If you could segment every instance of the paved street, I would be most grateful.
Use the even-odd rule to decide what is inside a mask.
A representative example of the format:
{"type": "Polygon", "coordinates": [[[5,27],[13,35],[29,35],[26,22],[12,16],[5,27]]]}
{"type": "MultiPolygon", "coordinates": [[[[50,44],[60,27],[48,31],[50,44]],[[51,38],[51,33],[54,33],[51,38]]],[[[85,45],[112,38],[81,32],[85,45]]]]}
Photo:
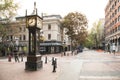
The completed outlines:
{"type": "Polygon", "coordinates": [[[79,79],[80,80],[120,80],[120,57],[117,53],[117,55],[102,53],[98,53],[91,51],[91,53],[87,52],[86,53],[82,55],[78,55],[78,59],[81,60],[83,60],[82,69],[80,70],[79,79]]]}
{"type": "Polygon", "coordinates": [[[48,57],[48,62],[49,63],[45,64],[44,63],[45,56],[42,57],[43,63],[43,68],[37,71],[25,71],[25,64],[26,58],[24,58],[24,62],[16,63],[15,62],[13,58],[12,61],[13,62],[8,62],[8,60],[3,58],[4,59],[0,59],[0,80],[120,80],[120,54],[115,54],[117,55],[107,53],[94,51],[92,50],[87,50],[89,51],[85,51],[82,53],[77,54],[79,55],[72,56],[72,55],[60,57],[62,56],[59,54],[55,54],[47,55],[48,57]],[[56,57],[57,59],[57,71],[56,73],[52,73],[52,69],[51,60],[52,57],[56,57]]]}

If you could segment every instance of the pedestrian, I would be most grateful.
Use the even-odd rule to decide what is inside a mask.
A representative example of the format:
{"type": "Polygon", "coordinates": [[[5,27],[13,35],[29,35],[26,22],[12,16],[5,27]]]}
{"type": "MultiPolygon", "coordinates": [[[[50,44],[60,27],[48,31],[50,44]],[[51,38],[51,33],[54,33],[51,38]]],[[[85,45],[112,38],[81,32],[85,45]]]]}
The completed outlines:
{"type": "Polygon", "coordinates": [[[11,59],[12,57],[10,53],[8,56],[8,61],[11,62],[11,59]]]}
{"type": "Polygon", "coordinates": [[[57,59],[55,57],[55,60],[53,62],[53,71],[51,72],[56,72],[57,64],[57,59]]]}
{"type": "Polygon", "coordinates": [[[113,48],[110,46],[110,44],[107,45],[107,50],[109,53],[111,53],[111,49],[113,48]],[[111,48],[110,48],[111,47],[111,48]]]}
{"type": "Polygon", "coordinates": [[[110,49],[109,53],[112,53],[113,51],[113,47],[114,46],[110,45],[110,49]]]}
{"type": "Polygon", "coordinates": [[[72,48],[71,55],[73,55],[74,50],[72,48]]]}
{"type": "Polygon", "coordinates": [[[114,56],[115,55],[116,47],[114,43],[112,47],[113,51],[114,56]]]}
{"type": "Polygon", "coordinates": [[[14,55],[15,59],[15,62],[19,62],[19,60],[18,53],[16,51],[14,55]]]}
{"type": "Polygon", "coordinates": [[[55,58],[55,61],[56,65],[55,65],[57,69],[57,58],[55,58]]]}

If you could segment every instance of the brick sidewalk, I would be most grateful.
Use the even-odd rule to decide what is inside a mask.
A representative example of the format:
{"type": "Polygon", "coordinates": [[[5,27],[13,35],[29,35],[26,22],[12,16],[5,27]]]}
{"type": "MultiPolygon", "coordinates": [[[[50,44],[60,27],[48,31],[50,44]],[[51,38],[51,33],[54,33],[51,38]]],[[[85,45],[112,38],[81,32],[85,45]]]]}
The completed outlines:
{"type": "Polygon", "coordinates": [[[73,57],[74,56],[65,56],[61,57],[61,54],[51,54],[47,55],[43,55],[42,57],[43,63],[43,68],[37,71],[26,71],[24,70],[25,68],[26,57],[24,58],[24,62],[20,62],[20,63],[14,61],[14,57],[12,60],[12,62],[8,62],[8,61],[7,57],[6,59],[0,59],[0,80],[57,80],[57,79],[61,72],[61,66],[63,63],[61,60],[69,59],[73,57]],[[58,58],[57,59],[57,64],[58,64],[57,66],[56,73],[53,73],[52,70],[53,69],[51,63],[51,61],[52,57],[58,58]],[[46,64],[44,63],[45,59],[45,56],[48,56],[48,63],[46,64]]]}

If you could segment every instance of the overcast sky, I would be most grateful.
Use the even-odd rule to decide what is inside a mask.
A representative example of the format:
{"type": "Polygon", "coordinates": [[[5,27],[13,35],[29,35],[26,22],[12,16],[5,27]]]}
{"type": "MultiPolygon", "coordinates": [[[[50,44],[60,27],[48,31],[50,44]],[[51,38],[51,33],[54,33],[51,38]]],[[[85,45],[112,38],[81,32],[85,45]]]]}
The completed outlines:
{"type": "Polygon", "coordinates": [[[104,11],[107,4],[109,0],[16,0],[18,1],[20,5],[20,9],[18,11],[18,15],[20,16],[24,16],[25,14],[25,12],[26,8],[29,14],[32,13],[32,12],[34,8],[34,2],[36,2],[36,6],[38,9],[39,16],[41,13],[52,14],[58,14],[62,16],[63,17],[69,13],[70,12],[79,12],[85,14],[88,20],[89,26],[90,27],[92,26],[93,22],[94,22],[99,19],[102,18],[104,18],[105,15],[104,14],[105,12],[104,11]]]}

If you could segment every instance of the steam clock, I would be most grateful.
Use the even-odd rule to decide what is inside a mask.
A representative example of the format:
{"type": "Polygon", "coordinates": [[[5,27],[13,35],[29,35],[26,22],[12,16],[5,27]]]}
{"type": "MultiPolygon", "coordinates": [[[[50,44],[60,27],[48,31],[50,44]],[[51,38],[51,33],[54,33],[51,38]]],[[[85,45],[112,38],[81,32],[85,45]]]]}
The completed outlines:
{"type": "Polygon", "coordinates": [[[40,37],[39,39],[40,36],[39,36],[41,28],[42,28],[42,18],[41,17],[37,15],[37,8],[36,10],[36,14],[32,15],[27,15],[27,10],[26,13],[26,28],[28,28],[29,34],[29,49],[27,58],[27,62],[25,64],[25,69],[28,70],[33,70],[34,71],[39,69],[42,68],[42,62],[40,53],[37,51],[39,51],[38,47],[40,47],[38,45],[39,41],[40,37]]]}

